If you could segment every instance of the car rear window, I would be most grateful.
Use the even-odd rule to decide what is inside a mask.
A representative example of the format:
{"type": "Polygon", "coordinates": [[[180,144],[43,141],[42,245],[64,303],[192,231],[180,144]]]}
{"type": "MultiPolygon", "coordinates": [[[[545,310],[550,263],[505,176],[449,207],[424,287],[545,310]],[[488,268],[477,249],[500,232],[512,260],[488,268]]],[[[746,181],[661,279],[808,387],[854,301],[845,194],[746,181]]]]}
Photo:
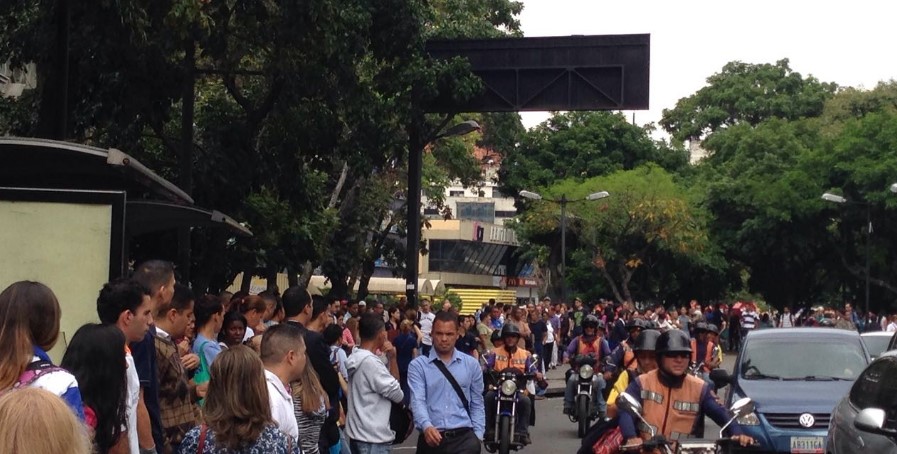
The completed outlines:
{"type": "Polygon", "coordinates": [[[741,377],[748,380],[754,379],[791,380],[854,380],[866,366],[867,360],[859,341],[846,342],[842,339],[801,338],[796,336],[792,339],[755,339],[746,345],[740,369],[741,377]]]}

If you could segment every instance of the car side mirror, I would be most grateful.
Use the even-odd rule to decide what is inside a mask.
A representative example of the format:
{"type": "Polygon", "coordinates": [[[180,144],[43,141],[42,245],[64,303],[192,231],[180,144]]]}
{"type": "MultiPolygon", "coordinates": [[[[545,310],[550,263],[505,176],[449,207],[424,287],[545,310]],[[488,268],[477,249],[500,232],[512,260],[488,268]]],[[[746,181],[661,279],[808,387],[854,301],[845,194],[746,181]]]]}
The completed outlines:
{"type": "Polygon", "coordinates": [[[724,388],[732,382],[732,377],[727,370],[722,368],[718,368],[710,371],[710,379],[714,384],[717,390],[724,388]]]}
{"type": "Polygon", "coordinates": [[[886,411],[876,408],[867,408],[860,411],[854,419],[854,426],[861,431],[889,436],[893,438],[897,438],[897,430],[884,427],[886,422],[886,411]]]}

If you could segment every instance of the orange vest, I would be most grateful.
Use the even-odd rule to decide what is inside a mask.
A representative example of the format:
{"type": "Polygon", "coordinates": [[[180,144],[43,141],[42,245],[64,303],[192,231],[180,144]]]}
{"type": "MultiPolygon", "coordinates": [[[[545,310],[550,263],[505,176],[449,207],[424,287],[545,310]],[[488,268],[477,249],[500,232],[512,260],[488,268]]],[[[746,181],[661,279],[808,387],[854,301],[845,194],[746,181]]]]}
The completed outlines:
{"type": "MultiPolygon", "coordinates": [[[[711,370],[710,369],[709,365],[714,357],[712,355],[714,346],[713,342],[708,340],[707,342],[706,349],[705,358],[702,359],[703,363],[702,370],[707,371],[711,370]]],[[[697,339],[691,339],[691,363],[697,363],[697,339]]]]}
{"type": "Polygon", "coordinates": [[[526,361],[530,355],[528,351],[518,347],[513,355],[507,352],[506,348],[504,346],[493,349],[495,357],[494,370],[497,371],[501,371],[511,367],[521,373],[526,373],[526,361]]]}
{"type": "Polygon", "coordinates": [[[624,341],[620,344],[623,346],[623,357],[621,367],[633,371],[638,371],[638,364],[636,360],[635,353],[629,345],[629,341],[624,341]]]}
{"type": "MultiPolygon", "coordinates": [[[[636,379],[639,383],[641,388],[641,397],[645,419],[657,432],[672,440],[690,438],[697,418],[700,412],[700,405],[701,393],[705,384],[701,379],[687,374],[681,388],[670,388],[663,385],[659,380],[658,369],[641,375],[636,379]]],[[[644,440],[650,439],[650,430],[642,422],[638,422],[638,429],[640,437],[644,440]]]]}
{"type": "Polygon", "coordinates": [[[587,355],[594,352],[594,357],[596,362],[600,360],[601,354],[601,342],[603,338],[599,336],[596,336],[592,343],[586,343],[583,338],[583,336],[579,336],[579,343],[577,351],[577,355],[587,355]]]}

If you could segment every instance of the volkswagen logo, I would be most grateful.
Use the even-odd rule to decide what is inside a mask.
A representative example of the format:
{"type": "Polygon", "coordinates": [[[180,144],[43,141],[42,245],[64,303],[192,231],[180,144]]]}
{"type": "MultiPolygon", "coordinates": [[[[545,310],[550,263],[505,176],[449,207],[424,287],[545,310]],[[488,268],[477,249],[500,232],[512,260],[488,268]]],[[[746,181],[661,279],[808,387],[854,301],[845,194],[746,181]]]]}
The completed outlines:
{"type": "Polygon", "coordinates": [[[813,427],[815,423],[815,419],[812,414],[806,413],[800,415],[799,422],[802,427],[808,428],[813,427]]]}

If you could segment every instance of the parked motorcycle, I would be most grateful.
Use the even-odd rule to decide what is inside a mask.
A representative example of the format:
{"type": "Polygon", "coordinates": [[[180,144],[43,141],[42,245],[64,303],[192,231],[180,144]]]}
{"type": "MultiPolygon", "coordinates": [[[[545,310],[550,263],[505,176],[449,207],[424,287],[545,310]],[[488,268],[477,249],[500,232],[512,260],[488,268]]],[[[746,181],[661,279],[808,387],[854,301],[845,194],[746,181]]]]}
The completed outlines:
{"type": "Polygon", "coordinates": [[[639,445],[624,445],[620,447],[620,452],[632,452],[646,454],[729,454],[737,444],[733,439],[723,436],[724,430],[739,417],[754,412],[754,404],[750,398],[742,398],[735,402],[730,409],[733,416],[720,430],[718,439],[714,440],[698,439],[669,440],[661,434],[657,434],[654,429],[644,418],[641,404],[632,396],[627,393],[622,393],[617,401],[617,406],[623,411],[627,411],[643,422],[651,431],[651,438],[639,445]]]}
{"type": "MultiPolygon", "coordinates": [[[[487,451],[491,453],[507,454],[512,450],[519,450],[526,446],[521,440],[515,439],[518,401],[530,398],[522,393],[528,381],[535,378],[535,374],[521,374],[511,368],[500,372],[491,374],[495,384],[495,406],[496,412],[495,417],[494,438],[484,440],[484,445],[487,451]]],[[[535,410],[534,405],[532,411],[534,415],[535,410]]]]}

